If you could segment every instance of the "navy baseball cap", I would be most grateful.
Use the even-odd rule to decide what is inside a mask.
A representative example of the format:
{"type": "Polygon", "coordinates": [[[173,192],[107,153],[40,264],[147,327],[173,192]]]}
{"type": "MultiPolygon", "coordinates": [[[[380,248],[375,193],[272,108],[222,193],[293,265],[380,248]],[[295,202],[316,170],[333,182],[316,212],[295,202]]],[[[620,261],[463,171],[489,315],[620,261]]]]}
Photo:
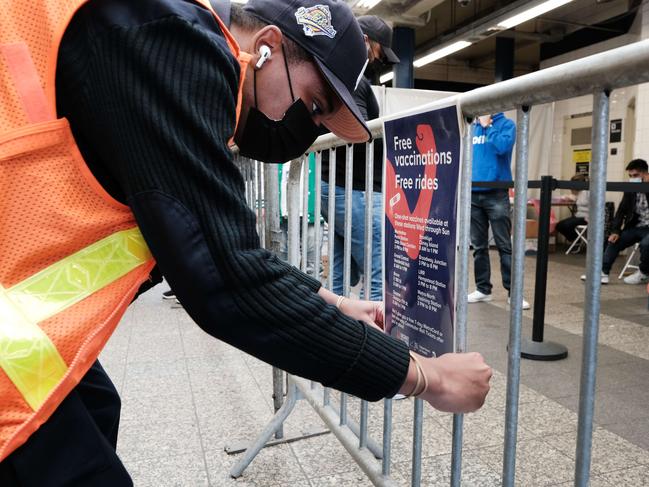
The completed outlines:
{"type": "Polygon", "coordinates": [[[361,79],[368,61],[367,50],[362,31],[348,5],[342,0],[249,0],[243,9],[268,24],[277,26],[285,36],[289,38],[310,54],[331,87],[343,103],[341,110],[324,124],[330,131],[349,142],[363,142],[371,139],[371,134],[356,104],[352,95],[361,79]]]}
{"type": "Polygon", "coordinates": [[[357,18],[357,20],[364,34],[368,35],[368,38],[377,42],[381,45],[382,50],[386,57],[386,62],[389,64],[397,64],[401,61],[391,48],[392,44],[393,31],[384,20],[374,15],[366,15],[357,18]]]}

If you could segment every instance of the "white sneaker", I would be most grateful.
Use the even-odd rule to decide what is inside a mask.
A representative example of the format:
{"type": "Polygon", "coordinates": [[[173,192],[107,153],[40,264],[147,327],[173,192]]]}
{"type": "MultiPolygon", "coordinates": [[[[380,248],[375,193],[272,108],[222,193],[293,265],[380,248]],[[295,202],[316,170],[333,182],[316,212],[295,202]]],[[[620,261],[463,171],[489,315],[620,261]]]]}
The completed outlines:
{"type": "Polygon", "coordinates": [[[636,272],[624,278],[624,283],[634,285],[645,283],[649,281],[649,275],[645,274],[638,269],[636,272]]]}
{"type": "Polygon", "coordinates": [[[493,300],[493,298],[491,294],[485,294],[477,290],[468,295],[468,302],[471,303],[485,302],[489,302],[493,300]]]}
{"type": "MultiPolygon", "coordinates": [[[[523,299],[522,304],[522,308],[523,310],[527,310],[530,309],[530,303],[523,299]]],[[[511,303],[511,299],[509,296],[507,302],[509,306],[511,303]]]]}
{"type": "MultiPolygon", "coordinates": [[[[609,275],[602,272],[601,277],[601,284],[608,284],[609,282],[609,275]]],[[[581,281],[586,281],[587,276],[585,275],[587,274],[585,274],[581,275],[581,281]]]]}
{"type": "Polygon", "coordinates": [[[401,400],[406,399],[406,396],[398,393],[399,394],[395,394],[392,399],[397,400],[401,400]]]}

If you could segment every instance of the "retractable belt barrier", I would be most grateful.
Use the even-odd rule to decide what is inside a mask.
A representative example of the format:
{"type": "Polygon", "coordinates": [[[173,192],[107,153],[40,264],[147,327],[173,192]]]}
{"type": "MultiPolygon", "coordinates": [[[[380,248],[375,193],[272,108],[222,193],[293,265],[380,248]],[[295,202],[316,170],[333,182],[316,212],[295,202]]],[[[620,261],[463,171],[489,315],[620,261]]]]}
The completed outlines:
{"type": "MultiPolygon", "coordinates": [[[[433,109],[455,103],[460,105],[464,117],[463,156],[460,180],[457,295],[464,297],[456,303],[456,352],[466,352],[466,341],[471,185],[472,138],[469,125],[477,115],[517,109],[517,131],[513,233],[512,277],[502,486],[515,485],[516,450],[520,377],[522,311],[527,199],[527,188],[538,186],[528,181],[530,110],[537,105],[589,94],[593,94],[592,158],[589,183],[569,182],[556,187],[575,189],[590,189],[590,215],[583,330],[583,347],[575,470],[575,486],[588,487],[590,476],[600,302],[600,278],[604,240],[604,223],[610,94],[613,89],[649,82],[649,39],[616,49],[461,94],[420,107],[433,109]]],[[[306,400],[318,414],[328,429],[341,443],[375,486],[395,486],[391,473],[392,398],[384,400],[383,437],[381,446],[368,436],[368,404],[361,401],[359,425],[348,416],[348,397],[343,393],[336,408],[330,390],[300,378],[287,376],[287,398],[281,403],[284,381],[281,370],[273,373],[276,414],[230,472],[233,477],[239,477],[263,447],[285,441],[295,441],[300,438],[282,438],[282,426],[298,400],[306,400]]],[[[244,176],[248,201],[258,216],[259,233],[266,248],[278,252],[280,237],[277,166],[239,159],[244,176]]],[[[353,158],[352,147],[331,133],[319,138],[309,151],[316,154],[315,213],[320,214],[320,174],[323,151],[329,151],[329,186],[334,189],[336,181],[336,147],[346,146],[345,162],[344,294],[349,296],[351,268],[351,206],[353,158]]],[[[303,206],[308,198],[308,165],[305,158],[291,162],[287,193],[288,223],[288,261],[307,270],[307,218],[303,218],[300,233],[300,213],[306,215],[306,207],[300,206],[300,191],[304,191],[303,206]]],[[[382,229],[372,229],[373,143],[366,146],[365,276],[371,276],[372,232],[382,229]]],[[[421,455],[424,403],[417,399],[414,406],[411,486],[421,486],[421,455]]],[[[453,417],[451,486],[461,486],[463,435],[463,416],[459,414],[453,417]]],[[[333,238],[329,229],[328,288],[333,284],[333,238]]],[[[330,191],[328,228],[333,229],[335,214],[335,192],[330,191]]],[[[374,137],[383,136],[383,118],[368,123],[374,137]]],[[[320,247],[316,243],[313,271],[319,278],[320,247]]],[[[315,223],[315,242],[319,242],[322,229],[317,217],[315,223]]],[[[610,183],[610,190],[628,190],[624,183],[610,183]]],[[[371,286],[366,285],[364,298],[369,299],[371,286]]]]}

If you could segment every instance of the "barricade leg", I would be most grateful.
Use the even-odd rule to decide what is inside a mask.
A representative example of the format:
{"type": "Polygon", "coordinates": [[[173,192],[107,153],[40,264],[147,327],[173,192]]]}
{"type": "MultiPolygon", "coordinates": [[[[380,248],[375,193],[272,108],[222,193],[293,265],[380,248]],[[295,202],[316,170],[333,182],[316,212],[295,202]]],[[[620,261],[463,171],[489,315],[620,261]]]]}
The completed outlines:
{"type": "Polygon", "coordinates": [[[239,478],[252,461],[266,445],[276,431],[281,427],[292,411],[298,398],[298,392],[294,383],[290,382],[287,396],[282,406],[255,441],[254,443],[247,448],[244,455],[233,467],[229,474],[234,478],[239,478]]]}

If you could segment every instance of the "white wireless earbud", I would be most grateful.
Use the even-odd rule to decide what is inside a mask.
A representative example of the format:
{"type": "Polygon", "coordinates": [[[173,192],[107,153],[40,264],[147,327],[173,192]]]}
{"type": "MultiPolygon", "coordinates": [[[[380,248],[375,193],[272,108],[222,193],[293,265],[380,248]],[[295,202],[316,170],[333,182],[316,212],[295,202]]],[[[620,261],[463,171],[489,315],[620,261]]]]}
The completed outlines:
{"type": "Polygon", "coordinates": [[[263,65],[271,56],[271,49],[266,45],[262,45],[259,50],[260,52],[260,58],[255,66],[259,70],[263,65]]]}

